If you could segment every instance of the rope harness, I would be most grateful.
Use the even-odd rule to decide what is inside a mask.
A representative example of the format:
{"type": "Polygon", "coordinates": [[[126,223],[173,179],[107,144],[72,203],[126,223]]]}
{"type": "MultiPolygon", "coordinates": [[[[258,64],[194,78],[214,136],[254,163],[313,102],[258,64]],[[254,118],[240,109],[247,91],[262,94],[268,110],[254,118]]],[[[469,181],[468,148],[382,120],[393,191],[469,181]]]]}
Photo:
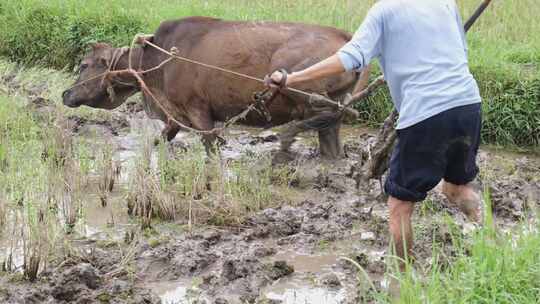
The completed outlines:
{"type": "MultiPolygon", "coordinates": [[[[165,107],[163,102],[159,100],[146,84],[142,77],[143,75],[160,69],[167,64],[175,60],[182,61],[264,84],[267,83],[262,79],[227,69],[193,60],[179,55],[178,49],[173,47],[168,51],[151,42],[147,38],[152,36],[138,34],[134,38],[129,48],[127,47],[116,49],[108,66],[107,71],[75,84],[66,90],[81,86],[91,81],[101,79],[101,87],[105,86],[108,94],[112,100],[116,97],[114,89],[115,83],[133,88],[133,90],[137,90],[137,86],[133,84],[120,81],[116,77],[123,76],[132,76],[136,81],[139,86],[142,93],[150,97],[166,116],[169,123],[173,122],[186,131],[202,135],[217,135],[221,133],[230,126],[243,119],[252,111],[256,111],[264,117],[270,123],[271,117],[267,107],[277,96],[283,90],[299,94],[308,97],[308,104],[321,103],[325,103],[331,105],[336,108],[342,113],[347,111],[357,116],[357,112],[348,107],[355,101],[350,99],[345,105],[334,101],[324,96],[292,88],[268,88],[261,92],[258,92],[253,95],[253,102],[245,110],[226,121],[222,127],[216,128],[209,130],[201,130],[195,129],[177,120],[165,107]],[[139,69],[133,69],[132,54],[135,44],[144,45],[148,45],[169,57],[154,67],[146,70],[141,70],[142,62],[139,62],[139,69]],[[128,52],[128,68],[119,70],[115,70],[120,60],[128,52]]],[[[367,95],[371,94],[371,89],[367,95]]]]}

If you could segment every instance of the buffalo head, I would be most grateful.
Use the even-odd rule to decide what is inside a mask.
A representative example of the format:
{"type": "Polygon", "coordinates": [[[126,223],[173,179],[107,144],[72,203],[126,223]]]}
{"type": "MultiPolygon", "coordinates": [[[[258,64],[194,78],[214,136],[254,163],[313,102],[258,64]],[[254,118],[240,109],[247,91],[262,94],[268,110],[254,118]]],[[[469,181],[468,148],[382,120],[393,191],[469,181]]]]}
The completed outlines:
{"type": "Polygon", "coordinates": [[[107,44],[99,43],[92,46],[92,50],[84,57],[79,68],[79,75],[74,85],[62,93],[64,105],[74,108],[84,105],[95,108],[108,109],[114,109],[121,105],[129,96],[134,94],[137,90],[136,85],[130,85],[125,82],[118,82],[110,81],[103,77],[110,70],[112,62],[115,61],[112,65],[116,65],[123,53],[107,44]]]}

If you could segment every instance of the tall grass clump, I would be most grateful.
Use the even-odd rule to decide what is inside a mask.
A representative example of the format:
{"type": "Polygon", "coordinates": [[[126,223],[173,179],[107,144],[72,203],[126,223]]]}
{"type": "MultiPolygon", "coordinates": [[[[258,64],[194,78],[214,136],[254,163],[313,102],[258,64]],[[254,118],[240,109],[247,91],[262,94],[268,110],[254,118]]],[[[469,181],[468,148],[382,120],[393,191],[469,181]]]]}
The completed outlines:
{"type": "Polygon", "coordinates": [[[81,172],[79,162],[74,152],[71,134],[60,126],[65,126],[65,119],[60,113],[56,113],[54,121],[43,121],[36,118],[26,109],[24,100],[14,96],[8,97],[0,95],[0,140],[5,157],[5,162],[0,175],[0,197],[8,215],[5,222],[6,232],[3,236],[9,246],[8,260],[4,264],[4,270],[21,270],[27,279],[36,280],[51,258],[61,256],[63,240],[67,233],[71,233],[79,217],[82,200],[82,187],[85,177],[81,172]]]}
{"type": "Polygon", "coordinates": [[[113,154],[110,145],[107,143],[106,147],[104,147],[100,154],[96,162],[98,167],[97,170],[98,174],[101,176],[98,182],[98,193],[102,207],[106,207],[108,203],[110,193],[112,193],[117,179],[120,174],[120,167],[117,162],[113,161],[113,154]]]}
{"type": "Polygon", "coordinates": [[[61,233],[58,229],[56,212],[50,206],[47,200],[47,169],[40,158],[42,149],[40,129],[31,116],[19,106],[14,106],[14,102],[4,96],[0,96],[0,133],[3,143],[10,143],[4,148],[8,155],[4,169],[0,179],[0,196],[14,204],[7,205],[9,217],[6,223],[9,234],[5,234],[11,247],[8,260],[4,266],[5,269],[14,269],[21,267],[26,279],[35,280],[40,271],[45,267],[48,255],[54,250],[58,237],[61,233]],[[15,263],[20,259],[13,257],[14,253],[22,256],[22,266],[15,263]]]}
{"type": "Polygon", "coordinates": [[[66,119],[61,113],[55,113],[55,124],[48,127],[44,132],[47,135],[43,141],[44,147],[44,152],[41,156],[47,167],[46,173],[47,175],[47,200],[52,208],[58,210],[58,216],[60,221],[63,225],[66,233],[71,234],[75,226],[80,217],[82,211],[84,186],[87,184],[87,177],[83,172],[77,155],[76,155],[72,137],[69,131],[64,128],[67,124],[66,119]]]}
{"type": "Polygon", "coordinates": [[[5,226],[6,228],[7,220],[7,211],[8,213],[7,206],[7,201],[3,198],[3,194],[1,197],[0,195],[0,239],[2,238],[4,231],[5,226]]]}
{"type": "Polygon", "coordinates": [[[279,170],[270,168],[270,159],[261,163],[258,157],[235,161],[222,160],[217,156],[208,160],[201,143],[194,144],[181,153],[171,151],[164,145],[160,145],[157,151],[152,151],[152,143],[148,142],[135,167],[128,198],[128,207],[131,214],[142,218],[143,227],[149,226],[152,218],[167,220],[179,220],[186,221],[189,225],[202,224],[229,225],[241,224],[246,216],[253,213],[283,202],[289,202],[293,199],[287,193],[288,184],[279,170]]]}

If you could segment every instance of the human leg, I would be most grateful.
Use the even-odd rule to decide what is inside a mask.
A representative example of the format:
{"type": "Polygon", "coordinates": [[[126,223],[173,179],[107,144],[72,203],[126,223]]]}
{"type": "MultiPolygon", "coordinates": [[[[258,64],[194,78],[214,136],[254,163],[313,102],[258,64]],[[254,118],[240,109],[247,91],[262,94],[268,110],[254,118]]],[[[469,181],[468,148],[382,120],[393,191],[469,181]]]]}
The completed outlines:
{"type": "Polygon", "coordinates": [[[411,222],[411,218],[414,208],[414,204],[411,202],[401,200],[394,197],[390,196],[388,200],[389,212],[389,226],[391,237],[391,241],[390,245],[393,249],[397,257],[400,257],[400,270],[403,271],[405,266],[405,261],[412,256],[413,234],[411,222]]]}

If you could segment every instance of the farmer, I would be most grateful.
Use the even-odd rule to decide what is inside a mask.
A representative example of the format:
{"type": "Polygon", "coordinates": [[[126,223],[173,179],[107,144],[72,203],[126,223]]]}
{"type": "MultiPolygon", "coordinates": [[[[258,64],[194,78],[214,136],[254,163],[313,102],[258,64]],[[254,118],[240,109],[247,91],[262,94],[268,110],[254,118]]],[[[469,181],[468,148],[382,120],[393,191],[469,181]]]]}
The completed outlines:
{"type": "Polygon", "coordinates": [[[360,70],[367,66],[373,58],[378,58],[390,90],[394,104],[399,114],[397,125],[398,142],[392,156],[388,175],[384,188],[389,197],[389,226],[395,253],[404,260],[411,255],[412,241],[411,217],[414,203],[423,201],[430,190],[443,180],[442,189],[449,201],[457,205],[471,220],[480,221],[480,197],[469,184],[477,175],[476,157],[480,139],[481,119],[481,100],[477,83],[469,71],[465,35],[455,0],[381,0],[373,6],[353,38],[334,55],[304,70],[285,75],[281,72],[275,72],[267,78],[267,85],[275,87],[281,85],[289,86],[353,70],[360,70]]]}

